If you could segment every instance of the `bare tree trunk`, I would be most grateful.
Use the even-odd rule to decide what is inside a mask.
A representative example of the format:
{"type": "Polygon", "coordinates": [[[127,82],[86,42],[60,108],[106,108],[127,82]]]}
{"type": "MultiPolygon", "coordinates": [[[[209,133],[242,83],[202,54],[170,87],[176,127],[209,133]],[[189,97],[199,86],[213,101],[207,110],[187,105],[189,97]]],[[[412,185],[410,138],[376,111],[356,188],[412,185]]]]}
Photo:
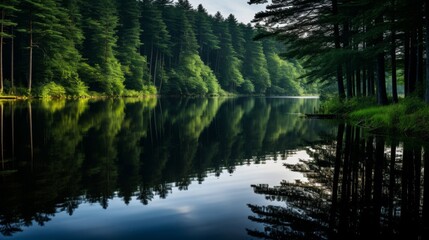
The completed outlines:
{"type": "Polygon", "coordinates": [[[362,80],[362,96],[365,96],[363,97],[367,96],[367,71],[365,66],[364,65],[362,80]]]}
{"type": "Polygon", "coordinates": [[[33,63],[33,38],[32,25],[32,21],[30,21],[30,47],[29,52],[30,50],[29,57],[29,74],[28,87],[29,93],[31,93],[32,85],[32,81],[33,63]]]}
{"type": "Polygon", "coordinates": [[[397,80],[397,70],[396,53],[395,34],[393,31],[392,36],[392,43],[391,56],[392,74],[392,89],[393,101],[394,103],[398,103],[398,99],[397,80]]]}
{"type": "Polygon", "coordinates": [[[150,73],[150,76],[153,77],[152,73],[154,72],[152,71],[153,65],[153,58],[154,46],[153,41],[151,45],[150,61],[150,65],[149,69],[150,73]]]}
{"type": "MultiPolygon", "coordinates": [[[[384,51],[383,51],[378,54],[377,55],[377,101],[379,105],[384,105],[388,104],[387,93],[386,89],[385,68],[385,60],[384,51]]],[[[376,25],[381,25],[384,23],[383,16],[379,16],[375,21],[376,25]]],[[[377,36],[377,41],[376,39],[377,44],[381,44],[383,41],[383,35],[382,33],[377,36]]]]}
{"type": "Polygon", "coordinates": [[[357,66],[356,73],[356,96],[360,97],[362,96],[361,79],[361,71],[360,66],[357,66]]]}
{"type": "MultiPolygon", "coordinates": [[[[163,84],[164,77],[163,73],[165,72],[162,72],[161,78],[160,80],[159,93],[161,93],[163,84]]],[[[165,58],[164,54],[162,54],[161,63],[161,69],[163,69],[165,64],[165,58]]]]}
{"type": "MultiPolygon", "coordinates": [[[[424,76],[423,78],[424,66],[423,68],[424,63],[423,56],[424,52],[423,43],[424,45],[423,38],[423,27],[422,20],[419,19],[418,24],[417,35],[418,33],[417,42],[417,60],[416,79],[417,85],[419,89],[419,96],[423,95],[421,94],[422,92],[420,91],[423,86],[423,82],[424,76]]],[[[422,17],[419,13],[419,18],[422,17]]]]}
{"type": "Polygon", "coordinates": [[[410,70],[409,66],[410,58],[410,42],[409,31],[406,31],[405,33],[404,48],[404,85],[405,95],[406,97],[409,96],[410,92],[409,81],[409,74],[410,70]]]}
{"type": "Polygon", "coordinates": [[[426,103],[428,103],[429,105],[429,0],[425,0],[425,23],[426,31],[425,38],[426,58],[426,70],[425,89],[425,97],[426,103]]]}
{"type": "Polygon", "coordinates": [[[14,29],[12,26],[11,35],[12,33],[11,42],[11,87],[13,92],[11,93],[14,93],[14,40],[15,42],[14,37],[14,29]]]}
{"type": "Polygon", "coordinates": [[[156,88],[157,73],[158,64],[159,60],[158,61],[159,56],[159,52],[157,49],[156,54],[155,60],[154,75],[154,84],[156,88]]]}
{"type": "MultiPolygon", "coordinates": [[[[337,69],[337,83],[338,91],[340,99],[344,99],[346,95],[345,96],[345,91],[343,77],[342,68],[341,64],[338,64],[337,69]]],[[[336,50],[341,48],[340,40],[340,34],[339,27],[338,23],[334,23],[334,36],[335,46],[336,50]]],[[[338,4],[337,0],[332,0],[332,13],[334,16],[338,15],[338,4]]]]}
{"type": "Polygon", "coordinates": [[[410,34],[411,38],[410,43],[410,51],[408,71],[408,93],[411,94],[415,92],[416,86],[416,80],[417,74],[416,76],[417,70],[417,45],[416,47],[417,41],[417,33],[415,29],[412,29],[410,34]]]}
{"type": "Polygon", "coordinates": [[[396,42],[396,32],[395,28],[396,28],[395,24],[396,18],[395,13],[396,9],[396,5],[395,0],[391,0],[392,8],[392,13],[391,22],[392,26],[391,45],[392,45],[391,50],[391,61],[392,73],[391,71],[392,77],[392,93],[393,101],[394,103],[398,103],[398,99],[397,80],[397,66],[396,47],[397,49],[396,42]]]}
{"type": "Polygon", "coordinates": [[[3,37],[4,31],[4,27],[5,11],[6,10],[2,9],[1,14],[1,19],[0,34],[0,94],[3,93],[4,89],[4,84],[3,67],[3,51],[4,35],[3,37]]]}

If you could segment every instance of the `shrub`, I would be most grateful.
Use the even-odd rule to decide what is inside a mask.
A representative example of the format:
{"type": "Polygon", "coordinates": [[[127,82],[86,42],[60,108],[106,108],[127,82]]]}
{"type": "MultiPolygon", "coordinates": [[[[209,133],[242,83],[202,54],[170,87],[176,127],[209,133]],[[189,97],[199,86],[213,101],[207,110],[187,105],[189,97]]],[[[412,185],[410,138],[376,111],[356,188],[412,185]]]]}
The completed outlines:
{"type": "Polygon", "coordinates": [[[66,97],[66,91],[64,87],[53,82],[48,82],[50,83],[45,84],[40,87],[39,93],[38,95],[43,98],[62,98],[66,97]]]}

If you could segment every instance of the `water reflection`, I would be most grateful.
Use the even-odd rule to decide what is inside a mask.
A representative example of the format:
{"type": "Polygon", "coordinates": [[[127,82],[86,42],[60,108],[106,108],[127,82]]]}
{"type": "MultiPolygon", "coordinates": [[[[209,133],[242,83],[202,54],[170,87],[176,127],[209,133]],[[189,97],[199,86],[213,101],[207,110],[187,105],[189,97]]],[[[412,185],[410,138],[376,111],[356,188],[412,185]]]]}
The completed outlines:
{"type": "Polygon", "coordinates": [[[266,239],[425,239],[429,236],[427,223],[429,202],[429,191],[428,187],[429,175],[426,171],[429,163],[428,147],[410,140],[401,141],[383,136],[364,135],[361,129],[340,123],[336,140],[327,141],[305,148],[308,156],[293,164],[284,164],[287,168],[302,174],[302,178],[294,182],[282,181],[278,187],[272,187],[265,185],[253,185],[254,193],[265,195],[266,199],[271,201],[270,205],[261,206],[248,204],[249,209],[254,213],[248,218],[264,226],[263,230],[247,229],[249,236],[266,239]]]}
{"type": "Polygon", "coordinates": [[[167,198],[175,188],[185,191],[194,180],[202,184],[209,174],[220,175],[225,169],[232,174],[237,166],[265,161],[267,156],[286,155],[285,150],[296,148],[321,139],[318,134],[333,132],[329,125],[318,121],[304,120],[295,113],[312,112],[318,101],[302,99],[296,100],[284,99],[247,98],[229,99],[214,98],[207,99],[125,99],[97,101],[85,100],[46,102],[42,101],[24,102],[0,102],[1,144],[0,199],[0,233],[5,236],[11,236],[35,224],[43,226],[62,211],[72,216],[82,203],[98,204],[107,209],[112,199],[119,198],[127,205],[135,198],[146,206],[155,198],[167,198]]]}

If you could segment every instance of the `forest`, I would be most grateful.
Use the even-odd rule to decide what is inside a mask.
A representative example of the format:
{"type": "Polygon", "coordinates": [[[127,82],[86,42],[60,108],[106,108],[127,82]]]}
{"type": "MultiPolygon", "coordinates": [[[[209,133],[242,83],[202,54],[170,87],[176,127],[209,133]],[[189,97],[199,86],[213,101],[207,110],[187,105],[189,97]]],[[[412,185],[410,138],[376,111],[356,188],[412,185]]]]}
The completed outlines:
{"type": "MultiPolygon", "coordinates": [[[[379,105],[398,102],[398,96],[418,98],[429,102],[429,33],[429,8],[428,1],[419,0],[413,1],[399,0],[283,0],[273,2],[268,5],[267,10],[257,14],[255,21],[262,23],[269,32],[260,37],[273,36],[287,45],[286,52],[288,56],[304,60],[303,65],[308,70],[307,77],[314,80],[336,85],[338,97],[350,99],[365,96],[376,97],[379,105]]],[[[250,0],[250,4],[267,4],[267,0],[250,0]]]]}
{"type": "Polygon", "coordinates": [[[116,96],[134,96],[159,94],[172,95],[284,94],[301,95],[302,89],[299,78],[305,71],[299,62],[293,59],[282,59],[279,53],[284,51],[284,45],[269,39],[254,41],[254,37],[262,31],[257,25],[239,23],[233,14],[225,17],[219,12],[214,16],[210,15],[201,4],[196,9],[186,0],[116,0],[84,1],[80,0],[8,0],[0,2],[0,93],[5,94],[27,95],[43,97],[58,97],[71,96],[80,97],[97,95],[116,96]]]}

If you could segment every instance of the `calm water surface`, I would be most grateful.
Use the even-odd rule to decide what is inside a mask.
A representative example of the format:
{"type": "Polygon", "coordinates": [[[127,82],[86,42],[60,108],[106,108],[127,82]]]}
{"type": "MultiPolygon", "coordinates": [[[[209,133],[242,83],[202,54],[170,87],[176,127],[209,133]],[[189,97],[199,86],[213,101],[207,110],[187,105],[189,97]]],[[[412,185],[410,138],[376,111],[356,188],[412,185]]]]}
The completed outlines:
{"type": "Polygon", "coordinates": [[[424,223],[428,215],[429,197],[424,184],[429,178],[424,168],[429,162],[425,144],[416,140],[400,140],[390,136],[371,135],[356,127],[323,120],[303,119],[300,114],[313,112],[319,103],[319,99],[279,98],[196,99],[163,98],[141,100],[129,99],[97,101],[89,100],[45,102],[0,102],[1,143],[0,196],[0,239],[259,239],[362,239],[375,236],[381,239],[421,239],[427,237],[427,227],[424,223]]]}

